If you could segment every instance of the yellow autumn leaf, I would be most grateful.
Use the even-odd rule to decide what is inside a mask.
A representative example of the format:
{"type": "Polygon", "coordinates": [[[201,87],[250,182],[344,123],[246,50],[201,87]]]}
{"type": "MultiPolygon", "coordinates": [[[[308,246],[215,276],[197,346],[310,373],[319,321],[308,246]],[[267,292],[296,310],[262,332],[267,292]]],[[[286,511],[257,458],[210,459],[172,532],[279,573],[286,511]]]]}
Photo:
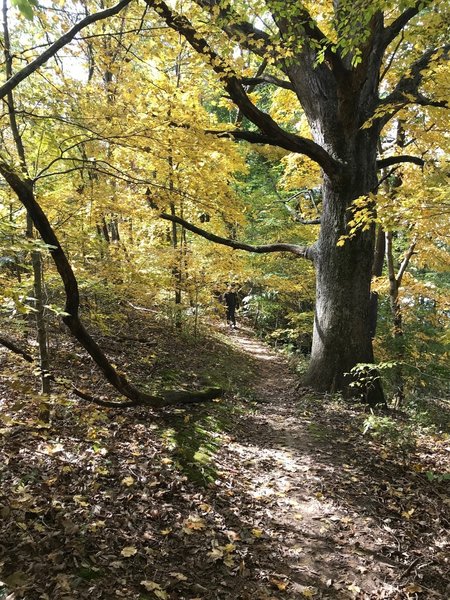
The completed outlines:
{"type": "Polygon", "coordinates": [[[346,588],[351,592],[356,595],[360,593],[361,592],[361,588],[355,584],[353,583],[346,588]]]}
{"type": "Polygon", "coordinates": [[[43,449],[43,453],[51,455],[56,453],[60,453],[64,451],[64,446],[60,443],[54,443],[56,444],[48,443],[43,449]]]}
{"type": "Polygon", "coordinates": [[[225,556],[223,560],[223,563],[230,568],[234,567],[235,563],[234,562],[234,557],[229,554],[225,556]]]}
{"type": "Polygon", "coordinates": [[[105,467],[101,466],[99,466],[95,469],[95,473],[99,474],[100,475],[108,475],[109,473],[109,469],[105,467]]]}
{"type": "Polygon", "coordinates": [[[189,516],[183,523],[183,532],[190,536],[194,531],[198,531],[206,528],[206,524],[202,518],[195,516],[189,516]]]}
{"type": "Polygon", "coordinates": [[[74,497],[73,495],[73,500],[79,505],[83,507],[85,507],[89,506],[88,502],[80,495],[75,495],[74,497]]]}
{"type": "Polygon", "coordinates": [[[270,581],[271,581],[271,583],[281,591],[284,591],[287,587],[288,584],[284,581],[272,578],[270,581]]]}
{"type": "Polygon", "coordinates": [[[93,522],[88,525],[88,529],[91,531],[97,531],[97,530],[102,528],[106,525],[105,521],[99,520],[93,522]]]}
{"type": "Polygon", "coordinates": [[[307,586],[302,589],[302,592],[301,592],[304,597],[311,598],[318,594],[318,589],[312,586],[307,586]]]}
{"type": "Polygon", "coordinates": [[[121,482],[121,484],[126,486],[128,487],[132,486],[135,482],[134,478],[130,476],[126,476],[128,477],[123,478],[121,482]]]}
{"type": "Polygon", "coordinates": [[[213,561],[217,560],[222,559],[224,555],[223,548],[223,547],[218,546],[220,547],[214,547],[208,554],[213,561]]]}
{"type": "Polygon", "coordinates": [[[409,584],[403,588],[403,591],[409,594],[415,593],[419,593],[423,591],[423,589],[420,585],[416,584],[409,584]]]}
{"type": "Polygon", "coordinates": [[[161,589],[161,586],[157,583],[153,581],[147,580],[142,580],[141,582],[140,580],[140,585],[142,585],[148,591],[153,591],[156,589],[161,589]]]}
{"type": "Polygon", "coordinates": [[[135,547],[131,546],[127,547],[124,547],[121,552],[121,555],[125,557],[129,557],[133,556],[137,553],[137,549],[135,547]]]}
{"type": "Polygon", "coordinates": [[[186,576],[179,572],[170,572],[169,574],[180,581],[187,581],[188,579],[186,576]]]}
{"type": "Polygon", "coordinates": [[[264,532],[261,530],[257,528],[253,528],[251,531],[252,535],[257,538],[260,538],[262,536],[264,532]]]}
{"type": "Polygon", "coordinates": [[[168,596],[166,592],[161,588],[160,584],[150,580],[142,580],[140,583],[147,591],[151,591],[157,597],[162,599],[160,600],[166,600],[168,596]]]}

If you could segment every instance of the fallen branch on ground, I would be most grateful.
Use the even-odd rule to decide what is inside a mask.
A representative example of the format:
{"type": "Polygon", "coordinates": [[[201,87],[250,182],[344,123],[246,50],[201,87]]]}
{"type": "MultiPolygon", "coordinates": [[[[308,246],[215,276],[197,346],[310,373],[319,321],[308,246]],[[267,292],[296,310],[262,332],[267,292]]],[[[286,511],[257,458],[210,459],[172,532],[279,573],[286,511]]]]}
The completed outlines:
{"type": "MultiPolygon", "coordinates": [[[[54,384],[61,386],[70,391],[79,398],[103,407],[120,409],[141,406],[159,407],[170,406],[177,404],[189,404],[207,401],[215,399],[221,396],[224,391],[220,388],[207,388],[196,392],[183,390],[177,390],[162,392],[155,396],[148,396],[152,399],[148,401],[142,398],[125,402],[115,402],[96,397],[85,391],[81,390],[71,383],[57,379],[52,373],[48,373],[47,376],[54,384]]],[[[0,337],[0,344],[30,363],[34,363],[33,357],[25,350],[12,341],[4,337],[0,337]]]]}

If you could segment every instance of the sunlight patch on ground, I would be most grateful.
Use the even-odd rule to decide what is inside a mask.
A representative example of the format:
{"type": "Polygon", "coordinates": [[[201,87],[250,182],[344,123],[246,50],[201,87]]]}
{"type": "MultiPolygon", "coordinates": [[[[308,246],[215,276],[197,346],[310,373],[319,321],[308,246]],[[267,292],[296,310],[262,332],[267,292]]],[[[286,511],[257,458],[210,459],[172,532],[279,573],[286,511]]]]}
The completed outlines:
{"type": "Polygon", "coordinates": [[[240,339],[240,346],[249,354],[259,360],[270,361],[275,361],[278,357],[270,352],[267,348],[263,347],[260,343],[245,339],[240,339]]]}

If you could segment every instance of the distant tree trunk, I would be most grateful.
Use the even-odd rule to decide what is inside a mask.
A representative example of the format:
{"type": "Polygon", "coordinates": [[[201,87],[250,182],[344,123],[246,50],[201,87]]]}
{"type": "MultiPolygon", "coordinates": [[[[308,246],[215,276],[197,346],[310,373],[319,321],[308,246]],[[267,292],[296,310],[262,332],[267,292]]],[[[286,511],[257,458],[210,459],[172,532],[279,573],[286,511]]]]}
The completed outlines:
{"type": "MultiPolygon", "coordinates": [[[[31,258],[33,273],[34,303],[36,331],[39,353],[39,364],[41,387],[40,393],[44,397],[40,407],[39,416],[42,421],[48,422],[50,417],[50,400],[49,398],[51,390],[49,374],[50,372],[50,363],[48,347],[48,331],[45,316],[44,301],[43,278],[43,264],[41,252],[34,250],[31,254],[31,258]]],[[[27,237],[33,238],[33,223],[29,215],[27,215],[27,237]]]]}
{"type": "Polygon", "coordinates": [[[111,241],[108,228],[105,217],[103,216],[102,218],[100,230],[103,236],[104,240],[108,243],[111,241]]]}
{"type": "Polygon", "coordinates": [[[395,270],[393,250],[393,232],[386,232],[386,251],[388,268],[389,284],[389,296],[393,327],[392,335],[395,343],[397,364],[394,371],[394,383],[395,387],[394,398],[394,404],[398,407],[404,402],[404,389],[403,366],[405,350],[404,343],[403,315],[399,299],[399,289],[401,285],[403,276],[414,253],[416,242],[411,243],[396,274],[395,270]]]}
{"type": "MultiPolygon", "coordinates": [[[[172,269],[172,273],[173,277],[175,290],[174,294],[175,308],[175,325],[177,329],[181,329],[182,324],[180,311],[181,309],[182,293],[181,289],[182,281],[182,273],[180,256],[179,255],[181,251],[179,247],[178,233],[177,224],[172,221],[171,240],[173,249],[175,254],[174,258],[175,264],[172,269]]],[[[176,216],[176,209],[173,201],[170,205],[171,216],[176,216]]],[[[172,190],[173,188],[173,183],[172,178],[169,184],[172,190]]]]}
{"type": "MultiPolygon", "coordinates": [[[[372,270],[372,277],[382,277],[385,254],[385,233],[381,225],[378,225],[376,233],[375,248],[372,270]]],[[[370,334],[372,339],[375,337],[377,329],[378,317],[378,309],[379,297],[378,292],[371,290],[370,321],[370,334]]]]}
{"type": "Polygon", "coordinates": [[[118,219],[117,217],[113,217],[110,221],[111,241],[114,242],[118,242],[120,241],[120,237],[118,219]]]}
{"type": "MultiPolygon", "coordinates": [[[[177,224],[172,221],[172,234],[171,238],[175,256],[175,264],[172,270],[175,290],[174,298],[175,302],[175,325],[178,330],[182,328],[181,310],[182,296],[183,274],[183,228],[181,228],[181,235],[179,239],[178,235],[177,224]]],[[[173,141],[170,135],[169,142],[168,167],[169,169],[169,189],[171,197],[174,191],[174,171],[173,148],[173,141]]],[[[175,65],[175,84],[177,89],[179,88],[181,79],[181,52],[176,56],[175,65]]],[[[176,210],[175,203],[171,200],[170,207],[171,215],[176,217],[176,210]]],[[[168,112],[168,118],[171,119],[171,105],[168,112]]]]}
{"type": "MultiPolygon", "coordinates": [[[[13,256],[13,269],[16,275],[18,281],[20,284],[22,280],[21,273],[21,268],[18,253],[15,252],[13,256]]],[[[9,220],[12,225],[14,222],[14,217],[13,204],[11,201],[9,209],[9,220]]],[[[14,246],[14,241],[15,235],[13,232],[10,237],[11,248],[14,246]]]]}

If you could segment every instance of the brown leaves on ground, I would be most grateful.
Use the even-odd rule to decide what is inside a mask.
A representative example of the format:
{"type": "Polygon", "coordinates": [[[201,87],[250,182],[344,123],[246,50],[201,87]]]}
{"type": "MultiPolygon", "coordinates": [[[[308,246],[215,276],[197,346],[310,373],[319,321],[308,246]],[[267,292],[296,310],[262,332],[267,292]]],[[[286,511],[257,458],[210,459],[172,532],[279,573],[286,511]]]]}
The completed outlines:
{"type": "MultiPolygon", "coordinates": [[[[216,404],[155,414],[139,408],[123,413],[70,402],[56,403],[50,427],[36,425],[36,401],[21,394],[33,387],[32,375],[23,374],[19,393],[10,388],[7,374],[0,381],[0,518],[0,599],[16,600],[131,599],[194,600],[253,600],[321,598],[410,600],[448,597],[448,500],[440,473],[448,472],[449,446],[446,436],[424,437],[407,464],[376,440],[362,435],[363,409],[296,391],[296,381],[281,358],[247,335],[237,333],[214,345],[215,357],[232,373],[246,372],[246,387],[216,404]],[[433,482],[426,473],[436,474],[433,482]]],[[[164,354],[164,370],[188,369],[174,349],[175,364],[164,354]]],[[[1,352],[3,375],[15,366],[17,358],[1,352]]],[[[203,353],[204,341],[198,341],[195,361],[209,360],[203,353]]],[[[89,362],[79,367],[89,382],[89,362]]]]}

